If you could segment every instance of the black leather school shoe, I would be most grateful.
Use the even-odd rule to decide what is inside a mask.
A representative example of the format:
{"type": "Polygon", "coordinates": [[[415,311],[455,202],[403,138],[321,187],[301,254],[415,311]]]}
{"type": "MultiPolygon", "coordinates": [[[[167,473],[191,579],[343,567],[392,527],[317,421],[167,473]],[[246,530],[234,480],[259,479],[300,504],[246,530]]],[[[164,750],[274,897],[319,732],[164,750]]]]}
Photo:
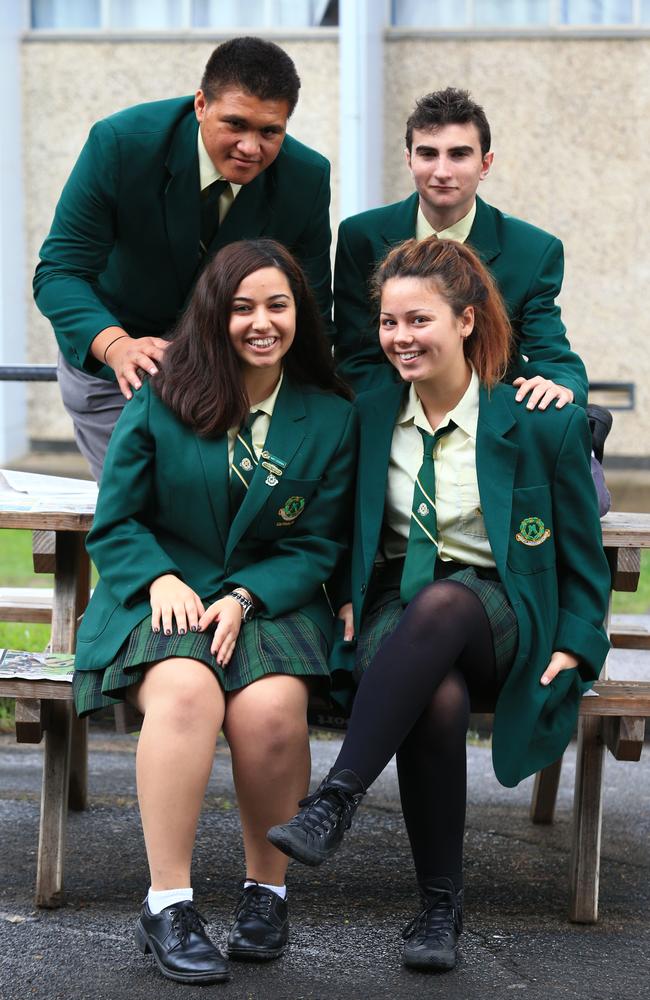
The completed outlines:
{"type": "Polygon", "coordinates": [[[144,954],[151,953],[161,973],[169,979],[188,984],[222,982],[230,979],[230,966],[217,947],[211,942],[204,929],[205,919],[189,900],[170,905],[157,914],[152,914],[145,900],[136,925],[136,943],[144,954]]]}
{"type": "Polygon", "coordinates": [[[405,966],[423,971],[449,971],[456,966],[458,938],[463,928],[463,892],[456,893],[453,883],[448,878],[439,878],[422,887],[423,910],[410,922],[404,930],[403,962],[405,966]]]}
{"type": "Polygon", "coordinates": [[[244,888],[235,910],[233,923],[228,938],[228,956],[236,960],[269,960],[279,957],[287,947],[289,927],[287,901],[268,889],[256,883],[244,888]]]}
{"type": "Polygon", "coordinates": [[[317,866],[334,854],[342,842],[344,834],[349,828],[354,814],[366,790],[358,776],[352,770],[343,770],[334,775],[328,775],[313,794],[300,801],[301,811],[287,823],[272,827],[267,834],[267,839],[277,848],[289,856],[309,866],[317,866]]]}

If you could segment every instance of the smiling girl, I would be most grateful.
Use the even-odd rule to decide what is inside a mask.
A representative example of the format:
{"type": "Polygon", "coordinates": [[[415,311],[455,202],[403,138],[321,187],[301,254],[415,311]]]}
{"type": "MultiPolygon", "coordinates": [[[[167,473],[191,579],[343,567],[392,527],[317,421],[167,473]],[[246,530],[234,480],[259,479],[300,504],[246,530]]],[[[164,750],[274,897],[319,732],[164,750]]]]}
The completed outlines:
{"type": "Polygon", "coordinates": [[[192,900],[190,869],[197,823],[220,730],[230,746],[246,856],[246,879],[227,942],[230,958],[261,960],[279,957],[289,940],[285,877],[287,858],[265,840],[267,827],[290,817],[308,786],[310,765],[306,710],[311,688],[328,682],[327,658],[333,619],[323,588],[345,546],[356,458],[356,416],[335,374],[316,308],[302,271],[287,251],[271,240],[228,244],[207,264],[165,355],[162,369],[127,405],[112,437],[88,548],[101,576],[79,631],[74,688],[79,715],[125,699],[144,715],[137,753],[137,788],[152,883],[136,926],[136,941],[143,952],[151,952],[163,976],[191,984],[227,980],[229,964],[207,936],[192,900]]]}
{"type": "Polygon", "coordinates": [[[401,799],[421,897],[421,911],[404,931],[403,962],[421,970],[447,970],[455,966],[463,909],[463,842],[466,795],[466,736],[470,711],[494,711],[493,762],[498,779],[509,787],[560,757],[573,733],[581,695],[598,676],[609,645],[602,627],[607,605],[610,575],[602,547],[596,495],[590,473],[590,437],[584,410],[572,405],[543,412],[518,406],[514,388],[501,383],[512,343],[504,305],[482,263],[468,246],[435,238],[411,240],[392,250],[375,275],[381,301],[380,346],[401,377],[399,384],[367,393],[358,400],[361,428],[356,520],[350,587],[339,612],[361,680],[342,750],[329,774],[294,819],[269,831],[271,843],[310,866],[320,864],[337,850],[363,795],[396,752],[401,799]]]}

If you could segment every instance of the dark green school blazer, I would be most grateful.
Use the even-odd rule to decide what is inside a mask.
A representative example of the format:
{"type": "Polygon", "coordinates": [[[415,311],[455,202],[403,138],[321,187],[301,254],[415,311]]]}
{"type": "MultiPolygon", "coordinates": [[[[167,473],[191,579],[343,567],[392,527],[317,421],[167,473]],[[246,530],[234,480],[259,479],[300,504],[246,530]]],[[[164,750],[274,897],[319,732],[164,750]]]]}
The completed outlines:
{"type": "MultiPolygon", "coordinates": [[[[556,300],[560,292],[563,278],[563,246],[556,237],[519,219],[506,215],[477,197],[477,211],[467,242],[479,255],[492,274],[504,299],[514,332],[518,351],[506,376],[508,382],[521,375],[528,377],[541,375],[573,390],[575,404],[586,406],[588,383],[583,363],[570,347],[556,300]]],[[[379,345],[378,317],[369,304],[368,281],[374,269],[392,247],[415,235],[419,199],[416,191],[406,200],[362,213],[344,220],[339,228],[334,279],[335,351],[341,374],[358,393],[390,382],[396,378],[379,345]]]]}
{"type": "MultiPolygon", "coordinates": [[[[489,393],[481,386],[476,448],[478,484],[484,520],[496,567],[517,618],[519,633],[518,653],[497,700],[493,732],[493,763],[499,782],[509,787],[558,759],[574,732],[581,695],[597,679],[609,646],[603,627],[611,579],[603,549],[596,494],[590,472],[590,438],[585,411],[576,406],[532,412],[514,401],[515,389],[502,383],[489,393]],[[545,688],[539,682],[554,650],[570,651],[581,659],[579,669],[563,671],[545,688]],[[539,545],[522,543],[522,521],[538,517],[544,524],[539,545]]],[[[402,383],[361,394],[357,402],[360,418],[360,449],[351,578],[351,593],[356,631],[363,625],[364,605],[380,541],[392,435],[405,390],[402,383]]],[[[349,644],[348,658],[352,661],[354,643],[349,644]]],[[[435,642],[434,621],[430,631],[435,642]]]]}
{"type": "Polygon", "coordinates": [[[164,405],[147,382],[126,405],[111,438],[95,516],[86,546],[101,576],[80,626],[77,640],[76,669],[97,669],[108,665],[132,629],[150,613],[148,585],[161,574],[177,573],[203,600],[240,584],[264,602],[259,614],[270,619],[297,610],[305,611],[329,640],[334,618],[323,588],[346,546],[352,514],[357,447],[357,418],[353,405],[337,396],[310,388],[299,388],[285,375],[275,406],[264,449],[285,464],[283,474],[267,483],[268,471],[258,464],[242,504],[231,524],[229,512],[227,435],[212,439],[199,438],[164,405]]]}
{"type": "MultiPolygon", "coordinates": [[[[113,372],[90,355],[90,344],[101,330],[114,324],[123,327],[132,337],[164,335],[173,325],[199,274],[200,187],[197,142],[198,125],[191,96],[139,105],[113,115],[95,124],[64,188],[34,278],[34,295],[39,308],[51,321],[62,353],[72,366],[106,378],[114,378],[113,372]]],[[[326,158],[287,135],[276,160],[254,180],[241,189],[210,247],[211,253],[237,239],[264,237],[276,239],[296,255],[307,275],[325,321],[329,324],[331,307],[330,225],[329,221],[330,169],[326,158]]]]}

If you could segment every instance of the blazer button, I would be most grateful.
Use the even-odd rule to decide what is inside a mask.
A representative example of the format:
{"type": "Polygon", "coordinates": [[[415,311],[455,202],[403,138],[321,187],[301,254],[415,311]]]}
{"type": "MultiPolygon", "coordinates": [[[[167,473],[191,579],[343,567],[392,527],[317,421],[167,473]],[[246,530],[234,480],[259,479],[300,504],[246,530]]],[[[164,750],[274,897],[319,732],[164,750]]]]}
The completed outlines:
{"type": "Polygon", "coordinates": [[[362,584],[360,589],[362,594],[365,594],[367,588],[365,583],[363,584],[362,584]]]}

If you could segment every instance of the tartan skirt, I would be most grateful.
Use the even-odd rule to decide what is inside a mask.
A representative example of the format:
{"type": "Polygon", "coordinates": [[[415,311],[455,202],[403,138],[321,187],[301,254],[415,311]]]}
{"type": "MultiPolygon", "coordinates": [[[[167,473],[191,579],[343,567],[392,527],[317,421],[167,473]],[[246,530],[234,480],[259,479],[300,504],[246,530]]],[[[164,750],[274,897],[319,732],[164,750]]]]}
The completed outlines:
{"type": "MultiPolygon", "coordinates": [[[[472,590],[479,598],[487,615],[491,629],[498,684],[502,685],[513,663],[518,644],[518,629],[516,616],[508,600],[504,589],[495,571],[456,563],[437,560],[434,580],[445,579],[456,581],[472,590]]],[[[400,597],[400,585],[404,559],[395,559],[377,568],[368,598],[368,607],[357,643],[355,667],[355,676],[358,682],[385,639],[396,629],[404,609],[400,597]]],[[[432,641],[435,641],[435,633],[432,629],[432,641]]]]}
{"type": "Polygon", "coordinates": [[[165,659],[183,657],[202,662],[212,670],[225,692],[238,690],[266,675],[281,674],[316,678],[322,683],[330,679],[327,665],[328,645],[320,630],[306,614],[295,612],[272,620],[256,618],[242,625],[231,660],[225,668],[219,666],[210,650],[214,628],[198,633],[179,635],[175,626],[171,636],[152,632],[150,615],[135,627],[120,648],[112,662],[100,670],[74,671],[73,690],[78,717],[125,700],[126,689],[141,680],[148,666],[165,659]]]}

